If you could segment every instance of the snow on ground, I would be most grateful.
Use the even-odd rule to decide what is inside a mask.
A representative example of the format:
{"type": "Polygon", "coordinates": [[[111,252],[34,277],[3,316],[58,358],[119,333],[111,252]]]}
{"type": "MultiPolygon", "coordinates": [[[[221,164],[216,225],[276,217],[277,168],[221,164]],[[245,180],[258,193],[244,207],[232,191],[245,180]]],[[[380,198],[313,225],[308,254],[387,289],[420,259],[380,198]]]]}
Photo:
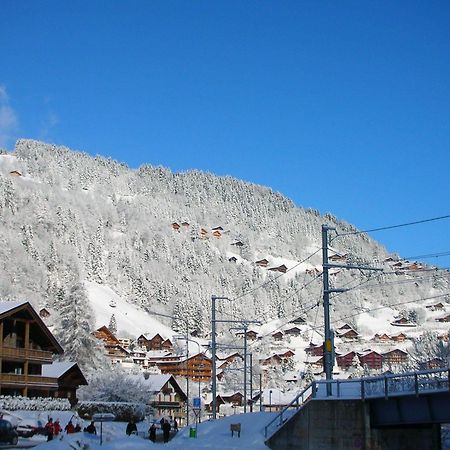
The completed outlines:
{"type": "MultiPolygon", "coordinates": [[[[250,413],[248,414],[232,415],[216,421],[207,421],[198,425],[197,438],[189,438],[189,428],[182,429],[164,448],[175,450],[195,449],[230,450],[248,449],[255,450],[266,450],[267,448],[264,443],[264,429],[277,413],[250,413]],[[231,437],[230,423],[241,423],[241,437],[231,437]]],[[[139,436],[126,436],[125,432],[126,424],[122,422],[104,423],[103,428],[103,445],[100,447],[100,435],[94,436],[83,433],[68,435],[63,434],[61,439],[56,439],[50,442],[43,442],[40,436],[41,443],[35,448],[45,450],[58,450],[83,449],[83,445],[89,445],[89,450],[139,450],[160,445],[153,443],[147,439],[147,431],[150,423],[144,421],[137,424],[139,436]],[[140,437],[145,435],[146,438],[140,437]]],[[[61,423],[64,427],[70,417],[64,417],[61,423]]],[[[59,413],[61,420],[64,413],[59,413]]],[[[100,428],[96,423],[98,434],[100,428]]]]}
{"type": "Polygon", "coordinates": [[[171,328],[163,324],[146,312],[134,305],[128,303],[112,290],[110,287],[91,282],[86,281],[85,284],[92,309],[95,316],[95,327],[108,326],[113,313],[115,317],[119,336],[125,331],[137,338],[140,334],[144,334],[148,333],[153,335],[158,333],[165,338],[171,338],[175,333],[171,328]]]}

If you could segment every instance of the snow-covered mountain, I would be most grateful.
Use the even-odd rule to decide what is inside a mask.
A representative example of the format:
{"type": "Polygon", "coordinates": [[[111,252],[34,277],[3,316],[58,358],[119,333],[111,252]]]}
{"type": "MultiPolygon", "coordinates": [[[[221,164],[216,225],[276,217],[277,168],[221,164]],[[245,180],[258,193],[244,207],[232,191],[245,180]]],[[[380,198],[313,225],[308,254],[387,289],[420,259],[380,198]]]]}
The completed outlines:
{"type": "MultiPolygon", "coordinates": [[[[45,306],[61,314],[70,314],[71,306],[88,311],[89,320],[81,328],[108,325],[109,315],[115,313],[118,329],[135,336],[151,331],[167,333],[181,328],[184,320],[189,319],[190,331],[201,337],[208,337],[210,325],[210,295],[226,296],[236,300],[221,303],[219,314],[277,324],[269,332],[281,327],[297,316],[303,316],[310,328],[321,324],[321,311],[316,312],[321,298],[321,224],[326,223],[335,227],[340,234],[356,231],[353,226],[329,214],[321,215],[318,211],[299,207],[282,195],[265,187],[197,171],[174,173],[165,168],[146,165],[134,170],[118,162],[31,140],[19,140],[13,154],[0,154],[0,259],[2,266],[0,281],[0,299],[5,300],[27,299],[37,307],[45,306]],[[151,318],[150,310],[176,317],[175,321],[151,318]],[[81,283],[90,301],[84,302],[79,290],[73,288],[81,283]],[[267,264],[254,264],[266,258],[267,264]]],[[[401,314],[412,316],[422,329],[446,328],[426,314],[425,302],[410,302],[449,293],[449,273],[445,271],[401,261],[365,234],[353,234],[334,239],[331,254],[344,255],[345,261],[360,262],[385,268],[383,275],[335,269],[331,275],[333,286],[353,288],[333,301],[333,320],[338,324],[340,319],[350,323],[362,334],[369,336],[377,330],[390,332],[389,323],[401,314]],[[382,313],[371,310],[381,306],[390,306],[382,313]]],[[[435,301],[448,302],[448,296],[435,301]]]]}

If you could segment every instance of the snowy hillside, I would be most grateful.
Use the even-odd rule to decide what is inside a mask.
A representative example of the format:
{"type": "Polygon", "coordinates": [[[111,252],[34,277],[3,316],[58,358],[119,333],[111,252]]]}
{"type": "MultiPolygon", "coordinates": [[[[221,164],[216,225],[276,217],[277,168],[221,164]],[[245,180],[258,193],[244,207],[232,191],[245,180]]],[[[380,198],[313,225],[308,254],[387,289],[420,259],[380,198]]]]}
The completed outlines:
{"type": "MultiPolygon", "coordinates": [[[[449,327],[438,319],[448,311],[449,271],[405,261],[395,255],[388,255],[383,247],[364,234],[352,234],[354,227],[328,214],[295,206],[290,200],[268,188],[197,171],[174,173],[162,167],[143,166],[136,170],[114,161],[35,141],[19,140],[13,154],[0,156],[0,223],[2,228],[0,251],[1,264],[0,295],[3,300],[28,300],[36,307],[46,307],[54,314],[55,320],[68,325],[63,329],[55,322],[55,332],[68,343],[71,334],[85,333],[108,323],[114,313],[119,331],[136,336],[144,332],[160,333],[168,336],[183,328],[187,319],[192,333],[207,340],[210,332],[211,295],[227,296],[233,301],[220,303],[218,313],[225,317],[255,319],[265,322],[259,333],[265,338],[252,345],[262,354],[272,354],[276,347],[292,349],[299,364],[306,358],[304,350],[310,341],[320,342],[322,325],[321,296],[321,224],[327,223],[345,235],[334,240],[330,256],[383,268],[382,274],[336,269],[329,271],[332,285],[350,290],[333,298],[333,326],[338,327],[347,322],[357,331],[363,341],[372,339],[375,333],[395,333],[400,330],[390,324],[403,315],[415,320],[416,327],[407,331],[411,338],[429,329],[443,334],[449,327]],[[279,329],[284,333],[290,321],[300,315],[304,320],[300,336],[286,336],[278,343],[270,336],[279,329]],[[442,311],[431,312],[425,299],[434,297],[445,304],[442,311]],[[157,319],[146,313],[153,311],[174,316],[175,320],[157,319]]],[[[226,326],[218,328],[222,340],[231,342],[234,338],[226,326]]],[[[90,339],[87,335],[77,343],[85,346],[90,339]]],[[[336,343],[351,348],[340,337],[336,343]]]]}

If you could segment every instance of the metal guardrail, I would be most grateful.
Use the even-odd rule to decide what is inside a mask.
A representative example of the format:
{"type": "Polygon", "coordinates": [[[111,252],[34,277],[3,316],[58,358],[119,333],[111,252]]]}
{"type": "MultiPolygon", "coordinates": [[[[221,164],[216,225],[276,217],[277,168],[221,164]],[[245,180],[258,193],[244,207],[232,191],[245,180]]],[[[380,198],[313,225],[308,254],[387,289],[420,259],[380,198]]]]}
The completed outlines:
{"type": "Polygon", "coordinates": [[[294,415],[292,409],[300,409],[311,399],[322,400],[366,399],[381,398],[387,398],[402,396],[407,396],[450,391],[450,368],[438,369],[398,374],[387,374],[382,376],[357,379],[333,380],[325,380],[315,381],[305,389],[270,422],[265,428],[265,438],[271,435],[294,415]]]}

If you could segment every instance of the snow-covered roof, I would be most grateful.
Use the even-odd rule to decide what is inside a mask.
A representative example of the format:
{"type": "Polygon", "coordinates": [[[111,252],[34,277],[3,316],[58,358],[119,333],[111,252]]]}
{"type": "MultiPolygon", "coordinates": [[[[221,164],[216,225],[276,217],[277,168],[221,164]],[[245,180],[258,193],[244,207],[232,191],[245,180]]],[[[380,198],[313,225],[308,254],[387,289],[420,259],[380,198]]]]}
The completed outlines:
{"type": "Polygon", "coordinates": [[[60,362],[54,362],[51,364],[46,364],[42,365],[42,376],[56,378],[58,378],[67,372],[71,368],[76,364],[76,362],[66,361],[60,362]]]}
{"type": "Polygon", "coordinates": [[[173,375],[167,374],[163,375],[149,375],[147,379],[144,379],[144,382],[151,392],[159,392],[162,388],[169,380],[172,376],[173,375]]]}
{"type": "Polygon", "coordinates": [[[28,301],[23,301],[19,302],[1,302],[0,305],[0,314],[3,314],[17,307],[24,305],[28,301]]]}

